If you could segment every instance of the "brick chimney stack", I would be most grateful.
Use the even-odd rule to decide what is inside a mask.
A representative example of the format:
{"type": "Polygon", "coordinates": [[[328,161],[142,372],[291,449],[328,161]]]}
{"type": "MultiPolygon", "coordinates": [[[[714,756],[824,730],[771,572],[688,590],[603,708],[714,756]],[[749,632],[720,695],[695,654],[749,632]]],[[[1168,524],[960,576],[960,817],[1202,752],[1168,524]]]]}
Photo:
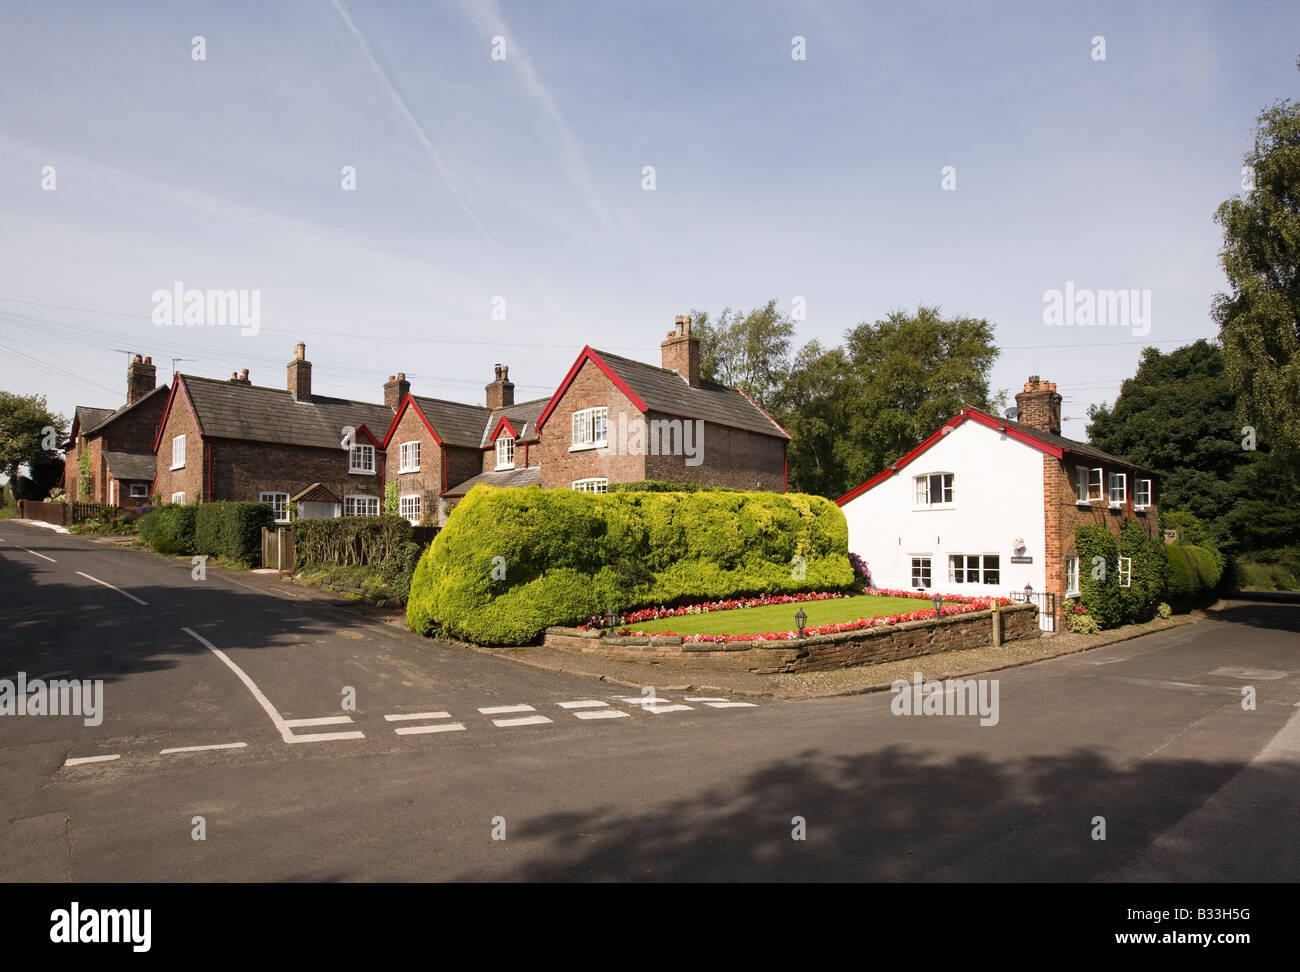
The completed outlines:
{"type": "Polygon", "coordinates": [[[410,390],[410,384],[406,379],[405,373],[399,373],[395,375],[391,375],[383,387],[385,403],[395,414],[410,390]]]}
{"type": "Polygon", "coordinates": [[[1061,410],[1062,396],[1056,392],[1056,383],[1041,380],[1037,375],[1030,377],[1024,386],[1024,390],[1015,396],[1019,413],[1017,421],[1022,424],[1058,435],[1061,433],[1061,410]]]}
{"type": "Polygon", "coordinates": [[[229,382],[234,383],[238,383],[247,385],[251,385],[251,381],[249,377],[249,370],[246,368],[239,372],[232,372],[229,382]]]}
{"type": "Polygon", "coordinates": [[[311,363],[305,359],[305,344],[301,342],[295,346],[294,359],[287,365],[287,387],[293,396],[294,400],[301,402],[311,400],[311,363]]]}
{"type": "Polygon", "coordinates": [[[128,367],[128,381],[127,404],[131,404],[153,391],[156,386],[156,370],[151,358],[135,354],[128,367]]]}
{"type": "Polygon", "coordinates": [[[495,380],[486,386],[486,403],[488,408],[493,409],[514,406],[514,384],[508,380],[508,366],[497,363],[495,367],[495,380]]]}
{"type": "Polygon", "coordinates": [[[666,340],[661,343],[662,368],[676,372],[692,387],[700,387],[700,346],[699,339],[691,335],[691,321],[688,315],[680,315],[676,317],[674,330],[669,332],[666,340]]]}

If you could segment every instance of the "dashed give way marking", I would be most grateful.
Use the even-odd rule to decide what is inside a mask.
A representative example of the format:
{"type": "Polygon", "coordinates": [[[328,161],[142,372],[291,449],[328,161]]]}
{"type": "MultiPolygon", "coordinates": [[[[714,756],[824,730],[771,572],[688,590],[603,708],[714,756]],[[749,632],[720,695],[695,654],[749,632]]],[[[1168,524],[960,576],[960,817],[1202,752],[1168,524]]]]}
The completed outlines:
{"type": "MultiPolygon", "coordinates": [[[[514,727],[549,723],[553,721],[548,717],[539,714],[519,718],[493,719],[493,724],[499,727],[514,727]]],[[[479,712],[484,715],[492,715],[512,713],[535,712],[534,706],[528,705],[512,705],[508,706],[480,707],[479,712]]]]}
{"type": "Polygon", "coordinates": [[[292,730],[296,726],[351,723],[351,718],[346,716],[328,717],[321,719],[285,720],[251,678],[222,651],[188,627],[182,627],[183,631],[215,654],[245,685],[267,714],[287,744],[358,739],[364,738],[364,733],[357,730],[345,732],[319,733],[297,735],[292,730]]]}

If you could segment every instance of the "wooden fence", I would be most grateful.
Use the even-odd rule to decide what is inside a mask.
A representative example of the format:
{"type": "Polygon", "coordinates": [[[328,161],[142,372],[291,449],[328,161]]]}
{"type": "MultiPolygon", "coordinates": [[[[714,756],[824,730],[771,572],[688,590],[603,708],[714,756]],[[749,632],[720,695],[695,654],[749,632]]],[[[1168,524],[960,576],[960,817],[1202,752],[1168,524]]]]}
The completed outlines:
{"type": "Polygon", "coordinates": [[[49,502],[25,500],[18,500],[20,518],[34,520],[65,526],[81,522],[114,511],[118,508],[99,504],[79,502],[49,502]]]}

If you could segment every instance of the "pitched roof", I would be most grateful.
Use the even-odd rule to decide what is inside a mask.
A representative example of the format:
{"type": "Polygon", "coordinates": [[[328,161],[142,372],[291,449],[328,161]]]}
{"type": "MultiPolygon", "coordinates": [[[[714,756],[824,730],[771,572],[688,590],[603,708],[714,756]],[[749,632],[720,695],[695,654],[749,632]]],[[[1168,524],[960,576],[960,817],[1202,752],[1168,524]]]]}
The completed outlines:
{"type": "Polygon", "coordinates": [[[110,408],[99,408],[83,406],[76,406],[74,411],[73,428],[79,428],[83,434],[101,423],[115,412],[110,408]]]}
{"type": "Polygon", "coordinates": [[[493,471],[481,473],[445,491],[441,495],[445,497],[458,497],[463,496],[476,485],[483,484],[501,487],[520,487],[540,484],[541,476],[539,467],[525,467],[511,470],[493,471]]]}
{"type": "Polygon", "coordinates": [[[993,416],[973,407],[967,407],[894,463],[837,499],[837,505],[843,505],[896,473],[926,451],[943,437],[968,420],[1006,434],[1010,437],[1040,451],[1060,459],[1073,455],[1085,460],[1119,466],[1159,478],[1157,473],[1083,443],[1025,424],[993,416]]]}
{"type": "Polygon", "coordinates": [[[152,452],[105,451],[103,455],[112,477],[121,480],[139,480],[152,481],[156,475],[156,455],[152,452]]]}
{"type": "Polygon", "coordinates": [[[500,408],[493,409],[484,427],[480,446],[485,448],[490,444],[492,435],[503,417],[508,420],[521,443],[536,441],[537,435],[536,422],[550,401],[549,397],[518,403],[500,408]]]}
{"type": "Polygon", "coordinates": [[[588,347],[581,353],[539,420],[544,423],[584,363],[589,360],[604,372],[642,412],[651,410],[688,419],[698,419],[788,440],[790,435],[757,404],[740,390],[704,380],[694,388],[673,371],[588,347]]]}
{"type": "Polygon", "coordinates": [[[340,449],[345,427],[365,427],[374,436],[381,436],[393,416],[388,406],[313,395],[309,401],[297,402],[289,391],[228,381],[181,375],[176,384],[184,385],[203,436],[267,443],[340,449]]]}
{"type": "Polygon", "coordinates": [[[415,395],[411,396],[435,431],[439,439],[446,445],[480,448],[484,433],[483,429],[490,416],[490,410],[485,406],[478,406],[415,395]]]}
{"type": "Polygon", "coordinates": [[[170,389],[166,383],[157,387],[134,401],[124,405],[100,419],[97,423],[85,430],[85,434],[96,434],[113,422],[132,409],[140,405],[156,395],[169,393],[170,389]]]}

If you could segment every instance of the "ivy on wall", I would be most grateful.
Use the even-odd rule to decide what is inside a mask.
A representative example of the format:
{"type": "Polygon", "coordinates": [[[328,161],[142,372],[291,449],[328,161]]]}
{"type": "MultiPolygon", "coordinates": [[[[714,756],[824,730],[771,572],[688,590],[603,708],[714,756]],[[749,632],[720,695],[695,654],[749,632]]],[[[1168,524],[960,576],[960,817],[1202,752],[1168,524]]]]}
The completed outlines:
{"type": "Polygon", "coordinates": [[[1089,524],[1078,527],[1074,536],[1079,562],[1079,601],[1103,629],[1125,624],[1143,622],[1152,618],[1159,603],[1165,595],[1167,580],[1166,546],[1160,541],[1149,538],[1138,522],[1130,517],[1122,522],[1118,544],[1114,535],[1102,525],[1089,524]],[[1127,586],[1120,586],[1124,578],[1120,569],[1120,557],[1129,558],[1127,586]]]}

